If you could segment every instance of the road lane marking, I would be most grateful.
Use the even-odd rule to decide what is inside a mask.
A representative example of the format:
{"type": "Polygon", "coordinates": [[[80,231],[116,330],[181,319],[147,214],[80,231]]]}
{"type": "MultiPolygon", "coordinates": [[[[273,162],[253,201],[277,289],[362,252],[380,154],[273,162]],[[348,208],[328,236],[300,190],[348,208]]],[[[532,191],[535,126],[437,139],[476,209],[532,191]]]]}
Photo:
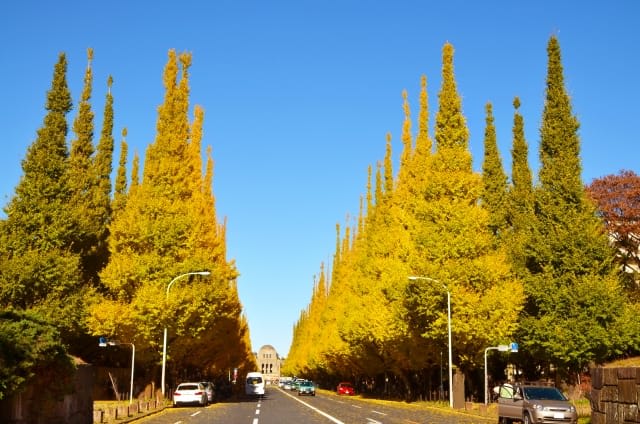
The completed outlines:
{"type": "Polygon", "coordinates": [[[256,409],[256,410],[255,414],[258,415],[260,414],[260,409],[256,409]]]}
{"type": "Polygon", "coordinates": [[[376,414],[383,415],[381,416],[385,416],[388,414],[374,410],[370,411],[376,414]]]}
{"type": "Polygon", "coordinates": [[[258,418],[254,418],[252,424],[258,424],[258,418]]]}
{"type": "Polygon", "coordinates": [[[192,414],[190,415],[193,417],[194,417],[201,413],[201,411],[198,411],[192,414]]]}
{"type": "Polygon", "coordinates": [[[372,419],[367,417],[368,424],[382,424],[382,422],[372,419]]]}
{"type": "Polygon", "coordinates": [[[350,405],[355,408],[362,409],[362,406],[357,405],[353,404],[350,405]]]}
{"type": "Polygon", "coordinates": [[[336,424],[345,424],[345,423],[330,415],[311,405],[306,402],[305,402],[290,394],[286,393],[283,393],[287,396],[302,404],[316,412],[321,415],[330,420],[336,424]]]}

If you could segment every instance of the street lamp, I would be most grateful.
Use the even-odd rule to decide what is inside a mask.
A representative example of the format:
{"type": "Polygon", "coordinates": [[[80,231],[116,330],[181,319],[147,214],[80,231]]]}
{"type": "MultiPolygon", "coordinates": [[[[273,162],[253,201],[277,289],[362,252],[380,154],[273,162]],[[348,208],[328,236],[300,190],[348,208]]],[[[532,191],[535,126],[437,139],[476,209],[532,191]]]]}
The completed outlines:
{"type": "Polygon", "coordinates": [[[518,343],[512,342],[511,341],[510,345],[502,345],[490,347],[487,347],[484,352],[484,377],[485,399],[485,405],[489,404],[488,403],[488,380],[487,359],[487,355],[488,351],[492,350],[496,350],[504,352],[509,351],[514,352],[518,352],[518,343]]]}
{"type": "MultiPolygon", "coordinates": [[[[161,391],[164,399],[165,393],[165,379],[166,359],[167,337],[167,328],[165,325],[164,330],[163,350],[162,363],[161,391]]],[[[185,277],[192,275],[197,275],[206,276],[210,275],[210,271],[202,271],[198,272],[192,272],[186,273],[179,275],[171,280],[166,289],[166,295],[165,299],[168,300],[169,291],[172,285],[178,280],[185,277]]]]}
{"type": "Polygon", "coordinates": [[[135,356],[135,345],[132,343],[123,343],[116,341],[110,341],[103,337],[101,337],[99,341],[99,347],[115,346],[120,345],[130,345],[132,348],[131,371],[130,386],[130,397],[129,395],[130,404],[132,403],[133,395],[134,370],[135,356]]]}
{"type": "Polygon", "coordinates": [[[447,294],[448,328],[448,355],[449,393],[449,406],[453,409],[453,391],[452,368],[452,346],[451,323],[451,295],[450,291],[446,285],[438,280],[432,278],[421,276],[408,276],[409,280],[424,280],[434,282],[442,285],[447,294]]]}

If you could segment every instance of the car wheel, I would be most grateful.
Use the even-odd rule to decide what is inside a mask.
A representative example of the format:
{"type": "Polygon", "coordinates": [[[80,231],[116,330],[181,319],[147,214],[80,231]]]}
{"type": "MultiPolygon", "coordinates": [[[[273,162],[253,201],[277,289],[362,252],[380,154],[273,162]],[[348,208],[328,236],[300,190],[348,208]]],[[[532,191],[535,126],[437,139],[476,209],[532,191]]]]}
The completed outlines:
{"type": "Polygon", "coordinates": [[[523,419],[523,424],[530,424],[532,423],[530,414],[527,412],[525,412],[523,419]]]}
{"type": "Polygon", "coordinates": [[[499,423],[500,424],[510,424],[510,420],[508,418],[504,417],[499,417],[498,421],[499,423]]]}

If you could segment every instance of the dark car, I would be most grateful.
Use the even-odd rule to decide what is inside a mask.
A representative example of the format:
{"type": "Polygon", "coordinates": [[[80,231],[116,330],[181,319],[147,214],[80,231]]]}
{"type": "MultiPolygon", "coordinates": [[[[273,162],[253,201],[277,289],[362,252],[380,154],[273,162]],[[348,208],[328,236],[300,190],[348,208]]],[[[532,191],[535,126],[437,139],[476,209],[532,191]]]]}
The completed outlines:
{"type": "Polygon", "coordinates": [[[310,381],[303,381],[298,384],[298,396],[307,395],[315,396],[315,388],[314,384],[310,381]]]}
{"type": "Polygon", "coordinates": [[[339,383],[336,389],[336,393],[339,395],[355,395],[355,389],[351,383],[347,382],[342,382],[340,383],[339,383]]]}

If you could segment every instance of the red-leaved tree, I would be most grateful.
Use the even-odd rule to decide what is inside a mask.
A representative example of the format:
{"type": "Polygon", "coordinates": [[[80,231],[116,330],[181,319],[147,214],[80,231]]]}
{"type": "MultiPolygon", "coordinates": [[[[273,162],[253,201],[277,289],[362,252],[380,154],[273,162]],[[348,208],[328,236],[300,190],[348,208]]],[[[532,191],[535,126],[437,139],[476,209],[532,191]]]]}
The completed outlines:
{"type": "Polygon", "coordinates": [[[640,176],[629,170],[623,170],[617,175],[609,175],[595,179],[586,187],[587,192],[596,204],[606,225],[609,234],[618,250],[618,257],[621,263],[621,267],[630,278],[630,282],[634,288],[638,289],[638,276],[640,269],[640,258],[639,254],[640,244],[640,176]]]}

